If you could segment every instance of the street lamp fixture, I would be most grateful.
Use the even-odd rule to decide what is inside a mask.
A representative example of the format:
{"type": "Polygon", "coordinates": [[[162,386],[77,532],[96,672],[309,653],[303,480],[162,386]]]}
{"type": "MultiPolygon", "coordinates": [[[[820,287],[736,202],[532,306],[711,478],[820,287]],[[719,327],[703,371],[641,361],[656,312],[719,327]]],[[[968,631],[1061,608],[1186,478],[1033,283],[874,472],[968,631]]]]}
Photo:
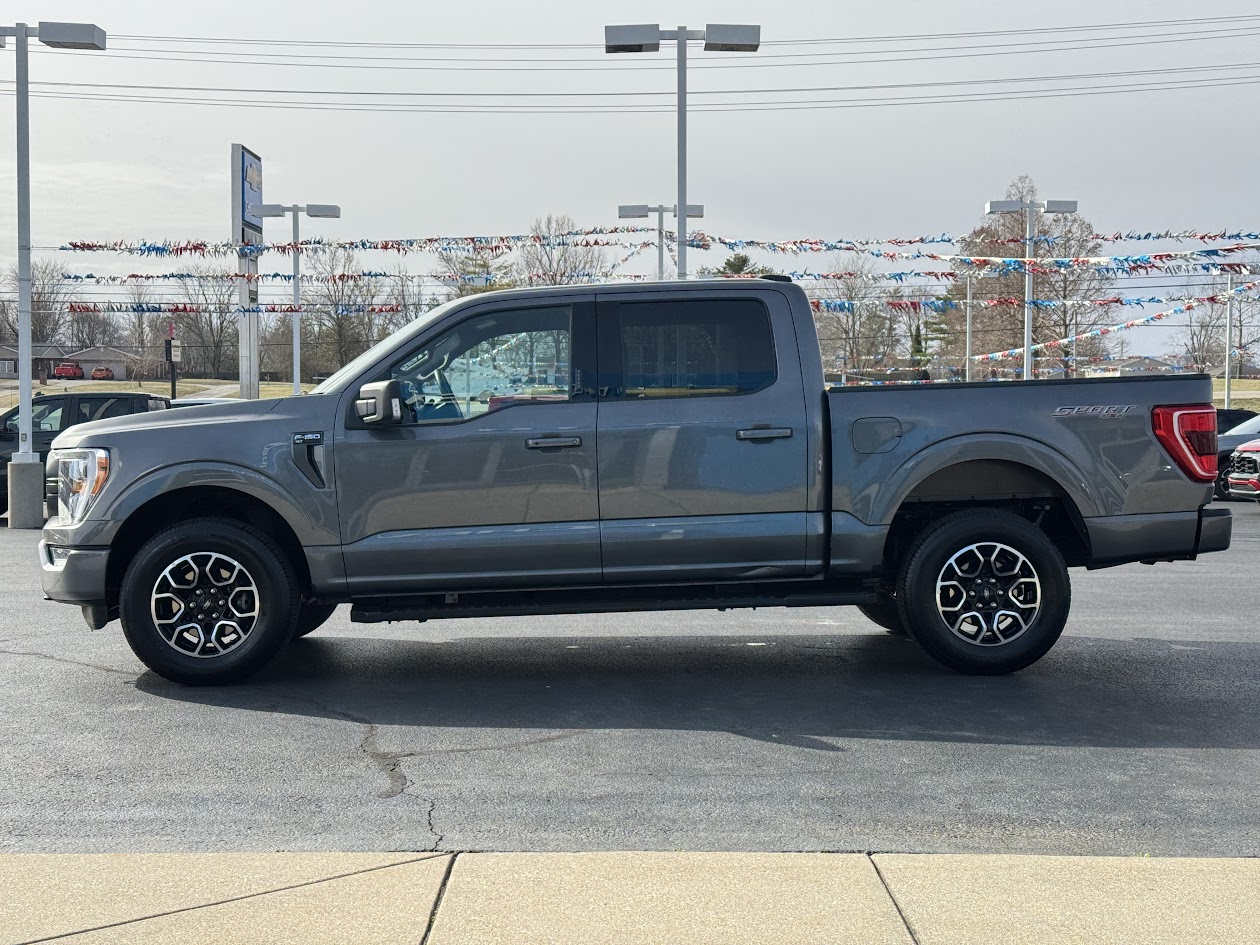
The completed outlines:
{"type": "Polygon", "coordinates": [[[687,203],[686,152],[687,137],[686,112],[687,90],[686,80],[687,46],[689,40],[702,40],[707,51],[732,52],[756,52],[760,44],[760,25],[708,24],[704,30],[691,30],[684,26],[671,30],[661,30],[658,24],[632,24],[605,26],[605,50],[608,54],[659,52],[661,40],[674,40],[677,48],[677,168],[678,274],[680,279],[687,279],[687,223],[689,208],[687,203]]]}
{"type": "Polygon", "coordinates": [[[1023,366],[1023,379],[1028,380],[1032,378],[1033,365],[1032,346],[1033,306],[1033,275],[1031,267],[1036,216],[1038,212],[1049,214],[1077,212],[1078,201],[1060,200],[1034,201],[1010,200],[988,201],[985,206],[985,214],[1013,213],[1024,212],[1026,221],[1024,266],[1025,272],[1025,306],[1023,366]]]}
{"type": "MultiPolygon", "coordinates": [[[[670,212],[677,216],[677,205],[619,205],[619,219],[634,219],[647,218],[650,213],[657,213],[658,280],[664,280],[664,233],[663,220],[665,212],[670,212]]],[[[686,217],[702,218],[704,214],[704,205],[690,205],[685,208],[686,217]]]]}
{"type": "Polygon", "coordinates": [[[93,24],[53,22],[40,22],[33,28],[22,22],[12,26],[0,26],[0,48],[8,37],[16,38],[16,107],[18,302],[18,371],[19,389],[18,444],[8,468],[9,528],[40,528],[43,523],[44,497],[44,468],[37,452],[33,451],[32,428],[31,247],[30,224],[29,107],[28,39],[35,38],[52,48],[102,50],[106,48],[106,32],[93,24]]]}
{"type": "Polygon", "coordinates": [[[302,213],[315,218],[340,218],[340,207],[336,205],[310,204],[302,205],[263,204],[249,204],[249,212],[259,217],[279,217],[292,213],[293,221],[292,233],[294,248],[292,255],[293,278],[292,295],[295,310],[292,319],[293,395],[301,395],[300,379],[301,341],[300,335],[301,321],[299,309],[301,305],[300,263],[301,254],[299,250],[300,236],[299,218],[302,213]]]}

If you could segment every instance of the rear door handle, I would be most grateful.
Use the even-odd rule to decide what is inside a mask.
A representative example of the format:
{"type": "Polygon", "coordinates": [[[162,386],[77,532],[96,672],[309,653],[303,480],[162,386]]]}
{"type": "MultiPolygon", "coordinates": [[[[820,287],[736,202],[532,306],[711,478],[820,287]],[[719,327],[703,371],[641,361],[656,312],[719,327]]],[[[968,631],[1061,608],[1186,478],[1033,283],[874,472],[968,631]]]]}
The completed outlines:
{"type": "Polygon", "coordinates": [[[582,446],[582,437],[543,436],[545,437],[527,439],[525,444],[527,449],[543,449],[574,448],[582,446]]]}
{"type": "Polygon", "coordinates": [[[748,441],[787,438],[792,436],[792,428],[756,428],[736,431],[737,440],[750,440],[748,441]]]}

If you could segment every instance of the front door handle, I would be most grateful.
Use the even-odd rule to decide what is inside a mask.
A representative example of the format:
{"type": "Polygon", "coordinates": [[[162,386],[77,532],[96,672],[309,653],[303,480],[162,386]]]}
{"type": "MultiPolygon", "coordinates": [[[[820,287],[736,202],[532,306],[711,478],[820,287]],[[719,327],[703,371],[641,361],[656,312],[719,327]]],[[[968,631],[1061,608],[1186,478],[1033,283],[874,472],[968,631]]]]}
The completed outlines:
{"type": "Polygon", "coordinates": [[[736,431],[737,440],[746,440],[750,441],[788,438],[792,436],[792,428],[756,428],[736,431]]]}
{"type": "Polygon", "coordinates": [[[545,449],[574,448],[582,446],[582,437],[543,436],[545,437],[531,438],[527,439],[525,444],[527,449],[545,449]]]}

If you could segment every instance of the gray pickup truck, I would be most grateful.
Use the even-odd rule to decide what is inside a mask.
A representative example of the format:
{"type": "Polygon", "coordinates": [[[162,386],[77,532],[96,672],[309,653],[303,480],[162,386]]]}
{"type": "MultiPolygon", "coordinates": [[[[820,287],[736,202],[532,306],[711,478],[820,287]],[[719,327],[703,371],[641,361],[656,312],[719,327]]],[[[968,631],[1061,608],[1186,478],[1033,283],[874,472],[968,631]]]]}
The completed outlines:
{"type": "Polygon", "coordinates": [[[92,629],[118,618],[137,657],[161,676],[193,685],[235,681],[260,668],[293,638],[314,631],[341,602],[359,622],[512,615],[853,604],[891,633],[909,633],[935,660],[962,672],[993,674],[1020,670],[1046,654],[1063,630],[1071,601],[1068,568],[1182,560],[1229,547],[1230,512],[1208,507],[1216,474],[1216,424],[1209,380],[1201,375],[1108,380],[918,385],[825,390],[818,342],[807,297],[798,285],[748,280],[542,288],[486,294],[445,303],[366,352],[305,396],[167,411],[79,425],[56,438],[59,515],[47,524],[39,550],[46,596],[79,606],[92,629]]]}

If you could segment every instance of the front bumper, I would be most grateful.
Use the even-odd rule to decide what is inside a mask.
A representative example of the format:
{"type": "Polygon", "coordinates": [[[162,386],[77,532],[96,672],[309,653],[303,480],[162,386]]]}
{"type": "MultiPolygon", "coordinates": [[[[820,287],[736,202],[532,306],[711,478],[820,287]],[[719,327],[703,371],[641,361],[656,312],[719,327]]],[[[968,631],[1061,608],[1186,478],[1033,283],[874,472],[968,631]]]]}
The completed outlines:
{"type": "Polygon", "coordinates": [[[1241,476],[1231,474],[1228,478],[1228,491],[1231,496],[1241,498],[1260,499],[1260,476],[1250,474],[1241,476]]]}
{"type": "Polygon", "coordinates": [[[39,543],[38,550],[42,572],[41,585],[46,598],[54,601],[78,604],[98,603],[104,604],[106,600],[106,572],[109,552],[108,548],[91,547],[81,548],[51,545],[46,540],[39,543]]]}

